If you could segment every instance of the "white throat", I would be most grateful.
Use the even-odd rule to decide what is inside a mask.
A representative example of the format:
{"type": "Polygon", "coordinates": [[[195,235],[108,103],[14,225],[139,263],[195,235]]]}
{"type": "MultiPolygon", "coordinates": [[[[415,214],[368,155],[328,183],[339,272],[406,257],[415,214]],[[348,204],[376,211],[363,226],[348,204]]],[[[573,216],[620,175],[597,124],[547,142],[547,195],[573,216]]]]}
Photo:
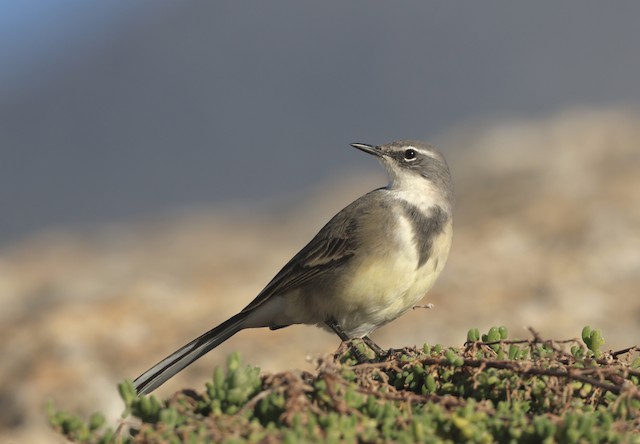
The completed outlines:
{"type": "Polygon", "coordinates": [[[419,208],[422,212],[427,213],[430,208],[434,206],[438,206],[448,213],[451,213],[451,203],[447,201],[446,193],[442,190],[438,189],[434,183],[421,176],[413,174],[408,174],[404,171],[389,171],[390,175],[390,182],[387,188],[394,197],[404,200],[419,208]]]}

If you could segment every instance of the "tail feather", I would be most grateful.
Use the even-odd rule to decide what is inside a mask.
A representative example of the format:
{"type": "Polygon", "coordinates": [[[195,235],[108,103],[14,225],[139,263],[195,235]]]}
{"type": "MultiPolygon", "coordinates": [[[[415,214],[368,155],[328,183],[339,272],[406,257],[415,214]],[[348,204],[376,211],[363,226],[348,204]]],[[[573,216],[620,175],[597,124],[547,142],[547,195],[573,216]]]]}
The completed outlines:
{"type": "Polygon", "coordinates": [[[249,313],[243,311],[185,345],[152,367],[133,381],[138,395],[147,394],[154,390],[180,371],[220,344],[228,339],[243,328],[243,322],[249,313]]]}

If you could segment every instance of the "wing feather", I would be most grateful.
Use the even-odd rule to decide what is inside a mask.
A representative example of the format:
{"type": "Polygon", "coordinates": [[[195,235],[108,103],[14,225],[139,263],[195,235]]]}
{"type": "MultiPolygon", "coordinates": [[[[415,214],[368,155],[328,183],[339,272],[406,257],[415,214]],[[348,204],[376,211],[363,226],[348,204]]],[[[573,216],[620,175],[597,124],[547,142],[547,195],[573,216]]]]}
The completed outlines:
{"type": "Polygon", "coordinates": [[[302,286],[311,280],[348,261],[356,254],[357,239],[352,235],[355,228],[356,222],[352,212],[343,210],[321,229],[319,233],[297,254],[290,260],[251,303],[242,310],[244,311],[253,309],[261,304],[272,295],[285,293],[302,286]]]}

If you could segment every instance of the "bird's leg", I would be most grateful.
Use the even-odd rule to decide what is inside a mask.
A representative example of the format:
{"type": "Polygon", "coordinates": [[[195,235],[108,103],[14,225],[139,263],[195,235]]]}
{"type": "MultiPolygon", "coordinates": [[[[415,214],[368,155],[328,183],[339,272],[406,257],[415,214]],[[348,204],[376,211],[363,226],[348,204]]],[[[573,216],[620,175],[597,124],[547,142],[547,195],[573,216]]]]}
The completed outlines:
{"type": "Polygon", "coordinates": [[[347,343],[352,350],[357,359],[358,363],[363,363],[369,361],[368,357],[360,350],[356,346],[352,340],[342,329],[335,320],[331,319],[324,323],[333,331],[337,334],[342,341],[347,343]]]}
{"type": "Polygon", "coordinates": [[[387,350],[383,349],[367,336],[364,336],[362,339],[369,348],[376,354],[378,358],[386,359],[393,355],[397,353],[403,352],[403,349],[397,349],[391,348],[387,350]]]}
{"type": "Polygon", "coordinates": [[[365,337],[362,337],[363,342],[375,353],[377,357],[385,359],[390,353],[379,346],[371,339],[367,336],[363,336],[365,337]]]}
{"type": "Polygon", "coordinates": [[[339,336],[342,341],[350,341],[350,339],[342,329],[337,323],[335,320],[331,319],[325,322],[325,324],[339,336]]]}

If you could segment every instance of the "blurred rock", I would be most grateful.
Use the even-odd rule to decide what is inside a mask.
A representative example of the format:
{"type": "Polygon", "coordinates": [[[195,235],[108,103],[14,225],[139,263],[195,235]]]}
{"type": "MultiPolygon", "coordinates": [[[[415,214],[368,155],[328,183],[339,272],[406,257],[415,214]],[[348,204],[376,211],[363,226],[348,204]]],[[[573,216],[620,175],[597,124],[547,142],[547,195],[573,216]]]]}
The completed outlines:
{"type": "MultiPolygon", "coordinates": [[[[173,350],[238,311],[251,300],[288,259],[341,207],[384,181],[382,173],[334,181],[296,205],[270,203],[256,209],[229,206],[180,212],[74,232],[49,232],[32,237],[0,252],[1,349],[0,376],[0,440],[27,442],[53,440],[43,411],[46,401],[52,399],[58,407],[78,412],[106,411],[115,422],[122,408],[114,386],[125,377],[134,377],[173,350]]],[[[585,324],[602,329],[609,349],[639,344],[640,330],[640,115],[631,110],[577,110],[542,120],[455,128],[440,139],[456,180],[458,198],[453,250],[446,271],[425,301],[436,304],[432,310],[415,310],[373,335],[383,347],[440,342],[447,345],[463,344],[468,328],[507,325],[512,337],[528,337],[525,326],[533,326],[546,337],[576,337],[585,324]]],[[[230,351],[239,350],[246,361],[268,370],[313,366],[306,358],[335,350],[338,339],[313,327],[297,326],[272,332],[265,329],[242,332],[159,389],[160,396],[186,386],[201,388],[215,365],[222,364],[230,351]]]]}

